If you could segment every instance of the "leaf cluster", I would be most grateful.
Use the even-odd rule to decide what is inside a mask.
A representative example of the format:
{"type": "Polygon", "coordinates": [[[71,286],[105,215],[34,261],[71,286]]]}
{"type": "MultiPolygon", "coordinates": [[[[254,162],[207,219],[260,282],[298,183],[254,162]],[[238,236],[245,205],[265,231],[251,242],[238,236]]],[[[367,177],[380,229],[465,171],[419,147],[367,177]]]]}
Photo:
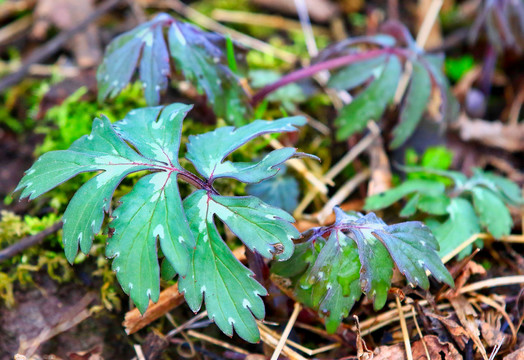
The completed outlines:
{"type": "MultiPolygon", "coordinates": [[[[440,256],[446,256],[473,235],[485,230],[497,238],[510,234],[513,223],[508,206],[518,206],[524,203],[518,185],[510,180],[492,173],[478,169],[473,169],[473,176],[469,178],[460,172],[419,167],[408,167],[404,169],[409,173],[426,174],[427,178],[414,178],[406,180],[396,187],[387,191],[367,198],[365,208],[369,210],[379,210],[390,206],[402,199],[406,199],[405,205],[399,214],[404,217],[411,217],[418,211],[429,215],[426,222],[432,229],[440,245],[440,256]]],[[[468,246],[459,256],[463,257],[471,252],[472,246],[468,246]]]]}
{"type": "Polygon", "coordinates": [[[334,333],[342,319],[346,317],[356,301],[360,298],[362,291],[372,300],[377,311],[385,305],[395,266],[405,275],[411,285],[429,289],[429,282],[426,271],[430,272],[440,281],[453,285],[453,279],[441,261],[437,253],[439,246],[428,227],[419,222],[408,222],[391,225],[385,223],[373,213],[365,215],[355,212],[347,213],[335,207],[336,219],[334,224],[326,227],[314,228],[303,234],[306,240],[296,246],[295,254],[288,261],[274,264],[271,270],[276,275],[292,279],[297,300],[317,310],[320,316],[325,318],[326,327],[329,332],[334,333]]]}
{"type": "Polygon", "coordinates": [[[513,49],[521,53],[524,49],[524,3],[519,0],[499,0],[495,1],[489,0],[484,0],[469,33],[468,39],[470,43],[476,42],[480,36],[481,30],[484,30],[489,42],[499,53],[506,49],[513,49]]]}
{"type": "Polygon", "coordinates": [[[240,83],[240,75],[245,72],[245,52],[239,47],[234,48],[231,41],[218,34],[204,32],[190,24],[178,21],[169,15],[162,12],[151,20],[115,38],[107,47],[104,59],[97,73],[100,101],[116,96],[132,81],[134,74],[138,71],[147,104],[152,105],[159,104],[161,92],[166,91],[173,67],[200,90],[204,92],[216,115],[225,119],[230,123],[238,125],[243,124],[251,111],[246,93],[240,83]]]}
{"type": "Polygon", "coordinates": [[[285,260],[292,256],[294,245],[292,240],[300,235],[292,225],[293,218],[283,210],[270,206],[253,196],[221,196],[212,185],[217,178],[232,178],[244,183],[256,183],[272,177],[278,173],[281,164],[292,157],[302,155],[293,148],[284,148],[270,152],[258,162],[232,162],[226,159],[231,153],[252,139],[264,134],[297,131],[296,126],[306,123],[303,117],[294,117],[271,121],[258,120],[239,128],[223,127],[207,133],[189,137],[186,156],[197,171],[198,176],[181,167],[178,157],[183,119],[192,106],[176,103],[165,107],[152,107],[133,110],[121,120],[113,124],[104,116],[94,120],[91,134],[81,137],[66,150],[51,151],[41,156],[26,173],[15,191],[21,191],[21,198],[34,199],[82,172],[97,172],[73,196],[63,216],[63,242],[67,259],[72,263],[80,249],[86,255],[92,246],[93,236],[101,230],[106,213],[110,215],[106,256],[113,259],[112,266],[123,289],[132,299],[141,312],[145,311],[150,300],[157,302],[160,290],[160,269],[159,256],[163,258],[163,272],[179,273],[179,288],[185,295],[187,303],[196,313],[204,300],[210,318],[228,335],[233,335],[233,327],[241,337],[255,343],[259,335],[254,317],[264,318],[264,306],[260,296],[267,294],[265,288],[252,278],[253,273],[237,260],[221,237],[216,225],[217,217],[251,250],[267,258],[285,260]],[[144,174],[129,192],[121,198],[119,206],[111,212],[111,199],[116,188],[125,177],[138,171],[144,174]],[[182,200],[178,186],[179,178],[193,185],[198,189],[182,200]]]}
{"type": "Polygon", "coordinates": [[[338,90],[360,90],[352,101],[342,108],[334,123],[338,128],[336,136],[338,140],[342,140],[355,133],[363,130],[369,120],[379,121],[388,107],[393,101],[401,85],[403,73],[409,74],[407,90],[400,100],[398,125],[393,129],[393,138],[390,144],[391,148],[396,148],[403,144],[413,133],[433,96],[440,96],[440,122],[444,124],[453,120],[458,111],[458,104],[450,91],[449,83],[442,71],[444,58],[442,54],[427,54],[418,46],[405,26],[394,21],[384,24],[380,35],[351,38],[326,48],[316,59],[316,63],[344,56],[352,56],[356,58],[352,63],[333,74],[327,85],[338,90]]]}

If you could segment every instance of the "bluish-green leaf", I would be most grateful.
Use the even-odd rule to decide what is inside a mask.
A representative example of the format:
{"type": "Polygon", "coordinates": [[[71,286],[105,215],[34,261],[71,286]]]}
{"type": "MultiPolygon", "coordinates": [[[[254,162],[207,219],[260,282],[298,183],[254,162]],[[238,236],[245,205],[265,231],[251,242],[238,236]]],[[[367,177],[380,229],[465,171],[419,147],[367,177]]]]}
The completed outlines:
{"type": "Polygon", "coordinates": [[[122,203],[115,211],[110,226],[112,235],[108,241],[107,256],[114,257],[113,268],[125,292],[129,294],[140,310],[144,312],[150,299],[156,302],[159,292],[159,268],[157,256],[157,240],[166,257],[176,271],[184,275],[188,268],[186,244],[190,246],[194,243],[182,206],[177,183],[177,175],[181,170],[177,157],[183,119],[190,107],[182,104],[174,104],[166,107],[145,108],[132,111],[122,120],[112,126],[107,118],[95,119],[92,133],[79,139],[67,150],[52,152],[43,155],[26,174],[18,188],[23,190],[21,196],[38,196],[81,172],[92,171],[102,171],[81,187],[73,197],[64,214],[64,234],[63,239],[66,256],[71,263],[75,259],[79,246],[84,253],[89,252],[94,234],[99,233],[104,217],[104,212],[109,212],[113,192],[124,177],[133,172],[150,170],[155,172],[141,178],[130,192],[122,198],[122,203]],[[133,144],[133,148],[125,142],[133,144]]]}
{"type": "Polygon", "coordinates": [[[344,107],[335,121],[338,128],[336,136],[338,140],[343,140],[356,132],[363,130],[370,120],[378,121],[382,116],[386,107],[393,98],[396,90],[401,73],[402,68],[400,62],[396,56],[390,56],[385,64],[381,73],[369,86],[355,97],[352,102],[344,107]]]}
{"type": "Polygon", "coordinates": [[[273,176],[279,171],[279,165],[295,154],[295,149],[285,148],[273,151],[268,154],[259,162],[239,163],[233,163],[225,160],[227,156],[244,144],[256,137],[269,133],[292,132],[297,130],[296,126],[304,125],[306,120],[302,117],[291,117],[272,121],[257,120],[249,124],[236,129],[232,127],[223,127],[205,134],[189,137],[187,159],[191,161],[199,173],[211,182],[218,178],[225,177],[234,178],[245,183],[255,183],[273,176]]]}
{"type": "Polygon", "coordinates": [[[421,118],[426,108],[431,92],[431,81],[430,76],[426,68],[419,61],[412,61],[412,74],[409,87],[405,96],[400,112],[399,124],[394,128],[393,133],[394,140],[391,143],[391,148],[397,148],[403,144],[413,133],[421,118]]]}
{"type": "Polygon", "coordinates": [[[223,332],[230,336],[233,336],[233,328],[244,339],[251,342],[256,342],[260,339],[254,316],[259,319],[264,318],[264,306],[260,296],[266,295],[266,289],[253,278],[253,273],[242,265],[233,255],[221,238],[213,222],[213,214],[207,205],[208,194],[201,190],[193,193],[183,202],[189,219],[191,229],[196,239],[194,250],[190,251],[190,267],[189,274],[184,278],[180,279],[179,288],[185,295],[186,300],[193,311],[198,311],[204,298],[209,316],[223,332]]]}
{"type": "Polygon", "coordinates": [[[250,250],[255,251],[267,258],[273,258],[275,255],[278,260],[287,260],[292,255],[294,246],[292,239],[300,237],[300,232],[290,223],[294,222],[294,218],[283,210],[267,205],[259,199],[251,196],[239,197],[232,197],[213,195],[209,195],[207,200],[208,214],[216,214],[230,229],[234,233],[239,237],[250,250]]]}
{"type": "Polygon", "coordinates": [[[285,165],[280,166],[281,170],[277,175],[259,183],[253,184],[246,186],[246,192],[250,195],[256,196],[265,202],[275,207],[281,208],[286,211],[292,213],[296,208],[298,204],[299,192],[299,185],[297,181],[294,177],[285,174],[285,165]]]}
{"type": "Polygon", "coordinates": [[[386,247],[398,268],[401,273],[405,275],[409,282],[413,284],[418,285],[425,289],[429,289],[429,282],[426,273],[427,269],[438,280],[446,283],[451,286],[454,284],[453,279],[438,256],[439,244],[428,227],[421,223],[412,221],[388,226],[383,229],[378,229],[372,232],[386,247]]]}
{"type": "MultiPolygon", "coordinates": [[[[150,21],[140,25],[134,29],[123,34],[114,39],[107,48],[104,60],[97,72],[100,100],[117,96],[132,79],[137,69],[148,105],[158,105],[161,92],[166,90],[171,72],[171,59],[173,59],[177,69],[200,90],[205,93],[216,115],[233,124],[243,124],[249,119],[251,111],[247,95],[240,83],[240,79],[228,66],[225,38],[217,34],[203,32],[192,25],[178,21],[163,12],[150,21]],[[165,33],[167,27],[167,44],[165,33]]],[[[245,62],[243,51],[236,49],[237,63],[245,62]]],[[[243,63],[239,68],[244,69],[243,63]]]]}

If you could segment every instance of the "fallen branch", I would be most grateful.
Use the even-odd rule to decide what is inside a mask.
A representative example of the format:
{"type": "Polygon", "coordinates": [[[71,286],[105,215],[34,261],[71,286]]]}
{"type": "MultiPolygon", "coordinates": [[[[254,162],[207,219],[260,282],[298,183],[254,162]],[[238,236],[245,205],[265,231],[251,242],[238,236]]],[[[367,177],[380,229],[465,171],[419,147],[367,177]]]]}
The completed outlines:
{"type": "Polygon", "coordinates": [[[90,24],[121,2],[123,0],[108,0],[104,2],[92,13],[88,17],[75,27],[69,30],[60,32],[61,33],[45,44],[39,47],[34,51],[28,57],[17,71],[7,76],[0,80],[0,92],[1,92],[11,86],[16,84],[24,78],[33,64],[41,63],[56,52],[69,40],[75,35],[85,29],[90,24]]]}
{"type": "Polygon", "coordinates": [[[52,234],[58,231],[62,227],[62,223],[61,221],[54,224],[48,228],[34,235],[26,237],[22,239],[16,243],[0,251],[0,263],[11,258],[12,257],[22,251],[43,241],[47,236],[52,234]]]}
{"type": "Polygon", "coordinates": [[[466,115],[462,115],[459,120],[456,126],[459,132],[461,139],[465,141],[477,141],[487,146],[500,148],[510,152],[517,152],[524,151],[524,123],[520,123],[513,125],[506,125],[499,121],[494,121],[494,122],[478,119],[469,119],[466,115]]]}

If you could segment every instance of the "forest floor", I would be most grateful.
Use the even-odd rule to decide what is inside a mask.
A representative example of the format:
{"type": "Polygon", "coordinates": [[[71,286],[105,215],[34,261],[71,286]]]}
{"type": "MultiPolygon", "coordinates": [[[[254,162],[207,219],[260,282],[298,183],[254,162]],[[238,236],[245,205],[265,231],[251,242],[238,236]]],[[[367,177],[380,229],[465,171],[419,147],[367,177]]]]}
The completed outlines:
{"type": "MultiPolygon", "coordinates": [[[[396,150],[389,147],[399,110],[392,104],[379,122],[370,122],[365,130],[340,141],[336,139],[336,112],[356,94],[328,89],[322,76],[293,83],[268,96],[263,108],[254,109],[265,120],[289,115],[306,115],[309,125],[306,136],[285,135],[277,140],[322,158],[320,163],[310,159],[289,163],[287,173],[280,178],[292,184],[276,190],[271,201],[294,215],[299,231],[334,222],[333,207],[339,205],[344,211],[364,211],[365,199],[408,181],[401,165],[458,171],[471,178],[475,167],[492,171],[522,187],[524,183],[524,24],[524,5],[520,14],[503,14],[508,21],[483,10],[489,1],[471,0],[366,1],[336,0],[204,0],[186,3],[176,0],[0,0],[0,360],[15,359],[276,359],[484,359],[524,360],[524,243],[522,206],[509,206],[511,233],[496,237],[483,229],[462,240],[443,261],[456,282],[454,289],[432,280],[430,290],[409,287],[397,270],[384,308],[375,312],[371,300],[362,296],[333,335],[325,330],[321,314],[299,302],[288,286],[261,264],[269,296],[265,298],[266,318],[258,323],[262,341],[251,345],[237,336],[227,337],[202,313],[195,315],[185,303],[174,280],[162,281],[161,299],[142,316],[121,288],[103,251],[108,235],[98,234],[89,255],[79,254],[72,267],[66,260],[62,247],[61,218],[72,195],[88,177],[80,176],[32,201],[20,200],[13,191],[37,157],[48,151],[67,149],[75,139],[90,132],[93,119],[103,113],[113,120],[122,119],[131,109],[146,106],[140,84],[130,84],[114,99],[98,103],[96,69],[103,59],[105,46],[118,35],[164,11],[207,30],[225,34],[248,49],[247,61],[250,66],[248,92],[258,89],[301,67],[307,67],[323,48],[348,38],[378,34],[385,20],[397,20],[408,28],[421,50],[445,53],[444,72],[460,107],[452,121],[446,124],[431,121],[429,114],[438,112],[439,99],[432,99],[414,135],[396,150]],[[482,14],[488,16],[477,30],[475,19],[482,14]]],[[[162,103],[182,102],[196,104],[184,124],[183,138],[224,125],[224,119],[217,119],[204,97],[189,82],[173,77],[173,85],[162,96],[162,103]]],[[[391,206],[377,212],[388,224],[401,221],[402,197],[391,206]]],[[[258,138],[255,146],[240,149],[239,158],[262,156],[270,141],[258,138]]],[[[238,246],[233,252],[239,260],[252,266],[253,257],[238,246]]],[[[444,223],[447,215],[428,218],[419,212],[408,219],[444,223]]],[[[246,187],[219,183],[230,193],[245,195],[246,187]]],[[[130,179],[114,194],[116,199],[126,193],[134,180],[130,179]]],[[[232,244],[236,242],[228,229],[221,229],[232,244]]],[[[450,233],[463,231],[463,227],[449,229],[450,233]]],[[[512,1],[498,0],[500,7],[512,1]]],[[[434,175],[420,175],[425,179],[434,179],[434,175]]]]}

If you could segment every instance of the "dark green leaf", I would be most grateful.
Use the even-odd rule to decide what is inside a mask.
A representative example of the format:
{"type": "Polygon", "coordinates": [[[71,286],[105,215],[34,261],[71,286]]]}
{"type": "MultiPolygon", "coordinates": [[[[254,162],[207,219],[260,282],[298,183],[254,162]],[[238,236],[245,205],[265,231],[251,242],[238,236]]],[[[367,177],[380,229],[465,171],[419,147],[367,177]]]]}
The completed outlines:
{"type": "Polygon", "coordinates": [[[431,92],[431,81],[430,76],[426,68],[419,61],[412,61],[412,70],[413,68],[410,84],[400,111],[400,115],[399,124],[394,128],[393,133],[394,138],[391,144],[392,149],[397,148],[400,146],[411,136],[419,122],[426,108],[431,92]]]}
{"type": "Polygon", "coordinates": [[[238,125],[245,124],[251,112],[247,95],[241,85],[240,80],[229,67],[226,49],[226,40],[221,35],[203,32],[190,24],[174,21],[168,29],[169,50],[178,70],[199,89],[204,91],[217,116],[222,117],[229,123],[238,125]]]}
{"type": "Polygon", "coordinates": [[[178,163],[178,150],[183,119],[190,107],[182,104],[174,104],[167,107],[145,108],[132,111],[121,121],[112,126],[107,118],[94,120],[92,133],[79,139],[67,150],[50,152],[42,156],[33,166],[19,184],[19,189],[24,189],[20,197],[36,197],[81,172],[92,171],[102,171],[79,189],[69,204],[63,216],[64,228],[63,241],[67,258],[72,263],[76,255],[79,243],[83,253],[89,252],[94,234],[100,231],[105,212],[109,212],[112,194],[122,179],[130,173],[145,170],[155,172],[140,179],[131,192],[122,198],[122,203],[115,211],[110,226],[113,230],[107,246],[107,256],[115,258],[112,265],[125,292],[130,294],[140,311],[145,312],[150,298],[156,302],[159,292],[159,268],[157,256],[157,238],[164,254],[174,268],[183,275],[187,272],[187,255],[186,244],[194,244],[182,206],[176,178],[181,169],[178,163]],[[132,144],[137,151],[130,147],[124,140],[132,144]]]}
{"type": "MultiPolygon", "coordinates": [[[[171,72],[171,57],[174,61],[177,69],[200,90],[205,93],[214,110],[216,115],[233,124],[244,124],[250,115],[251,111],[247,95],[240,83],[240,79],[229,67],[225,38],[217,34],[203,32],[189,24],[179,22],[167,14],[159,14],[152,20],[114,39],[107,48],[105,58],[97,73],[100,100],[116,96],[132,79],[137,67],[140,75],[140,79],[144,88],[146,101],[150,105],[159,104],[160,92],[166,90],[171,72]],[[164,31],[167,27],[167,45],[164,31]]],[[[237,64],[245,62],[243,51],[236,49],[237,64]]]]}
{"type": "Polygon", "coordinates": [[[344,107],[335,121],[338,128],[336,136],[338,140],[342,140],[357,132],[362,130],[370,120],[378,121],[382,116],[388,103],[393,99],[401,73],[402,68],[400,62],[396,56],[389,56],[380,75],[349,104],[344,107]]]}
{"type": "Polygon", "coordinates": [[[204,295],[208,313],[224,333],[232,335],[233,327],[241,337],[252,342],[258,341],[259,335],[253,315],[260,320],[264,315],[264,307],[259,295],[266,295],[266,290],[252,278],[253,273],[235,259],[231,252],[221,238],[214,224],[214,215],[218,216],[248,247],[266,257],[271,258],[275,255],[284,260],[291,256],[293,249],[293,243],[291,239],[299,236],[298,232],[290,223],[294,219],[280,209],[273,208],[252,197],[227,197],[210,194],[203,190],[198,190],[189,196],[183,203],[190,222],[191,229],[196,239],[196,245],[190,253],[190,268],[188,276],[180,279],[180,287],[193,311],[199,311],[204,295]]]}
{"type": "Polygon", "coordinates": [[[131,80],[136,70],[137,64],[140,60],[139,66],[140,79],[145,90],[145,96],[148,104],[155,105],[159,103],[159,92],[166,90],[170,71],[170,62],[165,39],[163,33],[163,27],[174,21],[168,14],[159,14],[153,20],[143,24],[134,29],[119,36],[110,43],[106,50],[105,58],[98,70],[97,75],[99,90],[99,100],[101,101],[109,97],[116,97],[131,80]]]}
{"type": "Polygon", "coordinates": [[[259,197],[263,201],[275,207],[281,208],[288,212],[292,213],[298,205],[299,189],[299,185],[296,179],[289,175],[285,175],[285,165],[281,165],[281,170],[277,175],[259,183],[248,185],[246,189],[247,194],[259,197]]]}

